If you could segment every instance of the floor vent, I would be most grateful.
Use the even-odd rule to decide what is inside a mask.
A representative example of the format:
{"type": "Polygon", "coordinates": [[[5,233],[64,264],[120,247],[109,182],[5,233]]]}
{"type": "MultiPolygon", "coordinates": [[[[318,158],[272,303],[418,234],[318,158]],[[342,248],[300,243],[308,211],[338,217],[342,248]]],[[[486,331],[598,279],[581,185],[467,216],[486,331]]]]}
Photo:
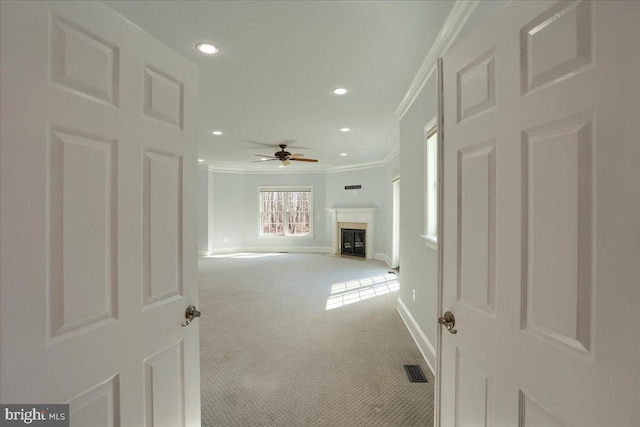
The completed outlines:
{"type": "Polygon", "coordinates": [[[410,383],[411,382],[428,382],[428,381],[421,369],[419,365],[404,365],[404,368],[409,378],[410,383]]]}

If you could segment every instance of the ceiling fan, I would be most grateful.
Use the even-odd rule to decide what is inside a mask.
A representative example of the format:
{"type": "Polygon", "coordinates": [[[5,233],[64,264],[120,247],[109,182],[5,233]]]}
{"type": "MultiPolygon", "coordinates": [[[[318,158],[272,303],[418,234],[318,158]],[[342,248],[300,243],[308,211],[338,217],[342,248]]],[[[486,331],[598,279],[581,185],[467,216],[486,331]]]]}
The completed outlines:
{"type": "Polygon", "coordinates": [[[290,165],[290,161],[313,162],[318,162],[317,159],[304,158],[303,159],[304,155],[300,153],[296,153],[292,154],[284,149],[288,146],[285,144],[278,144],[282,151],[277,151],[273,156],[257,154],[253,154],[262,158],[262,160],[254,161],[252,162],[257,162],[278,160],[282,162],[284,166],[290,165]]]}

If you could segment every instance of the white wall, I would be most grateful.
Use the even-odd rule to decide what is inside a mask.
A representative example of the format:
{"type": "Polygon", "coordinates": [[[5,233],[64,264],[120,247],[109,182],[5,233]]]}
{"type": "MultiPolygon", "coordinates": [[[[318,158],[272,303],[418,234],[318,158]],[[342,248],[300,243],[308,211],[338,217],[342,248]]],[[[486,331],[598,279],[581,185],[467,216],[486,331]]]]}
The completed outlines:
{"type": "MultiPolygon", "coordinates": [[[[437,96],[436,73],[434,72],[424,85],[416,99],[400,121],[400,162],[399,167],[401,171],[400,236],[400,284],[399,310],[431,367],[435,367],[435,351],[437,320],[437,251],[425,245],[421,234],[425,234],[425,173],[424,126],[437,115],[437,96]],[[415,301],[412,299],[415,290],[415,301]]],[[[474,27],[489,17],[505,4],[505,0],[492,0],[478,3],[467,23],[458,36],[457,41],[471,34],[474,27]]]]}
{"type": "Polygon", "coordinates": [[[390,214],[391,204],[390,190],[391,184],[385,181],[385,166],[378,167],[330,173],[326,174],[327,191],[326,202],[328,208],[347,207],[372,207],[377,208],[374,219],[375,232],[373,254],[377,258],[383,258],[386,251],[386,247],[391,244],[390,236],[391,224],[391,218],[390,214]],[[354,190],[345,190],[346,185],[362,185],[362,189],[354,190]]]}
{"type": "Polygon", "coordinates": [[[244,231],[246,214],[245,209],[246,186],[245,175],[241,174],[212,172],[213,178],[213,190],[212,194],[213,198],[212,202],[213,206],[213,233],[212,240],[213,252],[219,252],[244,248],[244,231]]]}
{"type": "Polygon", "coordinates": [[[199,255],[209,255],[213,250],[213,206],[212,202],[213,188],[213,176],[207,165],[200,165],[198,172],[198,251],[199,255]]]}
{"type": "MultiPolygon", "coordinates": [[[[200,187],[199,216],[199,245],[204,247],[209,240],[209,252],[216,253],[234,251],[290,251],[330,252],[332,244],[332,232],[331,215],[324,209],[339,207],[377,207],[375,218],[374,258],[385,259],[391,256],[391,182],[389,176],[389,165],[371,168],[325,173],[279,173],[267,174],[208,172],[212,179],[212,208],[205,212],[206,205],[202,199],[206,197],[206,191],[200,187]],[[312,238],[258,237],[259,210],[258,195],[258,186],[299,186],[313,186],[314,233],[312,238]],[[206,236],[206,216],[213,220],[213,236],[206,236]],[[345,185],[363,185],[361,190],[344,190],[345,185]]],[[[399,160],[393,158],[391,169],[396,174],[399,167],[399,160]]],[[[203,174],[198,183],[202,188],[207,182],[203,174]]]]}
{"type": "Polygon", "coordinates": [[[421,347],[430,363],[434,367],[435,358],[437,298],[437,251],[425,246],[423,238],[419,235],[424,234],[424,199],[425,185],[424,127],[437,113],[437,101],[436,78],[434,74],[427,82],[416,100],[400,122],[400,168],[401,172],[400,213],[400,281],[401,285],[399,298],[413,318],[418,327],[427,340],[421,347]],[[414,289],[416,300],[412,300],[414,289]]]}

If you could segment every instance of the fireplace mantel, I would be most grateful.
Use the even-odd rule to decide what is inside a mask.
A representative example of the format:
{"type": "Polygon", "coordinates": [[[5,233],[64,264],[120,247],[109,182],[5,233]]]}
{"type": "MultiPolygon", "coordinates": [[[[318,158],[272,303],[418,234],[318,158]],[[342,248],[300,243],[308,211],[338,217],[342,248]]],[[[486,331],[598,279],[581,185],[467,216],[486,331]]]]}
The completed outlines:
{"type": "Polygon", "coordinates": [[[338,234],[339,232],[338,223],[361,223],[366,224],[366,258],[370,260],[373,256],[374,228],[374,219],[376,208],[327,208],[326,210],[331,214],[332,230],[332,249],[334,254],[339,254],[340,252],[338,246],[339,237],[338,234]]]}

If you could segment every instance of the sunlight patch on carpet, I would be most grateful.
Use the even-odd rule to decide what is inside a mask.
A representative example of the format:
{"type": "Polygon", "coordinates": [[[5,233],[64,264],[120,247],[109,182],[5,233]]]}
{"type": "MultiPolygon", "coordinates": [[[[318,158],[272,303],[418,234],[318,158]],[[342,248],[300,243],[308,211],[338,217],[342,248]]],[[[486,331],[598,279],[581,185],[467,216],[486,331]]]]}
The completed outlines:
{"type": "Polygon", "coordinates": [[[381,275],[331,284],[331,294],[327,300],[325,310],[329,310],[341,307],[400,290],[399,289],[399,283],[396,275],[390,274],[383,274],[381,275]]]}

